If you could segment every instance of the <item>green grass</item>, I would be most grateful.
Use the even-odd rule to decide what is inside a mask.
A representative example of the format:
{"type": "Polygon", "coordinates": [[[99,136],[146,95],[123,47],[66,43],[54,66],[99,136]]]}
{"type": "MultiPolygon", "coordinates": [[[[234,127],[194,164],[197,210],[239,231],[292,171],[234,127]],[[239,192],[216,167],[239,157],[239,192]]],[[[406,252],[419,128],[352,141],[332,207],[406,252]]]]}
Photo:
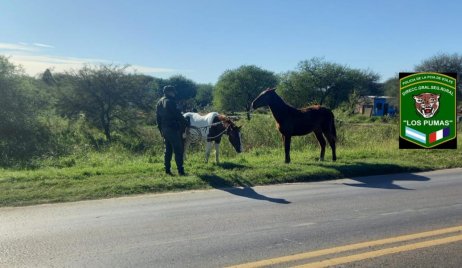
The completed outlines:
{"type": "Polygon", "coordinates": [[[158,150],[143,154],[133,154],[117,145],[100,152],[89,150],[56,159],[42,159],[37,169],[0,169],[0,206],[15,206],[105,198],[137,194],[215,188],[262,185],[289,182],[303,182],[379,174],[430,170],[447,168],[462,167],[462,136],[458,137],[458,150],[398,150],[397,124],[370,124],[338,123],[338,162],[332,162],[330,147],[326,148],[326,162],[318,162],[319,148],[312,134],[294,139],[291,154],[292,164],[284,164],[284,155],[280,138],[270,117],[262,115],[249,122],[243,122],[246,153],[237,155],[225,139],[222,143],[221,165],[213,164],[214,156],[209,163],[204,163],[203,148],[196,148],[189,154],[185,166],[188,176],[168,176],[164,174],[162,152],[158,150]]]}

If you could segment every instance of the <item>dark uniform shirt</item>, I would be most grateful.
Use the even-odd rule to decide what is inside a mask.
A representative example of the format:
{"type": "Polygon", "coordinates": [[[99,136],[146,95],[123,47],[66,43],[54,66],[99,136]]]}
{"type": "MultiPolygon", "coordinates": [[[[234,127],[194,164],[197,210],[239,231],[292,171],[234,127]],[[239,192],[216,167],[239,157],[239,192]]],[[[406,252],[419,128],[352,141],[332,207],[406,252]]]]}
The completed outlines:
{"type": "Polygon", "coordinates": [[[164,96],[158,101],[156,109],[157,121],[158,127],[161,131],[166,128],[169,128],[173,130],[182,130],[186,126],[187,122],[185,118],[182,115],[178,108],[174,98],[168,96],[164,96]]]}

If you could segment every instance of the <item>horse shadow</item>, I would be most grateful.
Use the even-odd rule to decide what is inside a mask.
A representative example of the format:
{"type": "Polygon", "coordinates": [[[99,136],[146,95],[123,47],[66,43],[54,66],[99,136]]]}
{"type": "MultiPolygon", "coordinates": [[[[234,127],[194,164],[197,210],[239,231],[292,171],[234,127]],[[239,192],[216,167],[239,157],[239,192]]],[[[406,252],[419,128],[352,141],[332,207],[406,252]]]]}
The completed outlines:
{"type": "Polygon", "coordinates": [[[238,176],[231,176],[232,181],[227,180],[217,175],[202,175],[198,177],[212,187],[216,189],[224,191],[234,195],[248,198],[258,200],[281,204],[290,204],[291,202],[281,198],[274,198],[266,196],[256,192],[252,187],[253,185],[248,181],[238,176]],[[237,183],[238,187],[235,186],[237,183]]]}
{"type": "Polygon", "coordinates": [[[389,189],[410,190],[416,190],[400,186],[394,182],[401,181],[428,181],[431,179],[424,176],[408,173],[404,173],[400,174],[394,174],[375,176],[353,178],[351,179],[360,183],[344,183],[344,185],[356,187],[375,188],[389,189]]]}
{"type": "Polygon", "coordinates": [[[216,165],[223,169],[227,170],[242,169],[247,168],[247,166],[240,164],[229,162],[223,162],[216,164],[216,165]]]}
{"type": "MultiPolygon", "coordinates": [[[[423,182],[431,180],[428,177],[410,173],[403,173],[403,168],[397,165],[391,164],[367,163],[362,163],[361,162],[343,166],[338,166],[332,165],[331,167],[337,170],[347,178],[359,182],[357,183],[342,183],[347,186],[370,188],[376,188],[396,190],[416,190],[401,186],[396,182],[405,181],[419,181],[423,182]],[[365,172],[367,172],[368,176],[359,176],[365,172]]],[[[409,172],[420,171],[417,169],[410,169],[409,172]]]]}

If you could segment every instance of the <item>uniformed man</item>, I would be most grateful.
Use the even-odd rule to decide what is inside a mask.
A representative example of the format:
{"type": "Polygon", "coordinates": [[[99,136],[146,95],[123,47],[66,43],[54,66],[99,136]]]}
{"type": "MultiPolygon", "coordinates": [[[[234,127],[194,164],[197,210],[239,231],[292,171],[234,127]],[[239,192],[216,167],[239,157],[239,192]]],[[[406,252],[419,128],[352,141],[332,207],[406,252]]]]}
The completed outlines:
{"type": "Polygon", "coordinates": [[[158,101],[156,109],[157,120],[157,124],[165,143],[165,150],[164,159],[165,171],[167,174],[172,175],[171,170],[171,165],[172,153],[175,153],[175,160],[179,175],[185,175],[183,164],[184,145],[182,136],[184,130],[187,125],[187,120],[184,118],[179,110],[175,99],[176,95],[176,90],[174,86],[168,85],[163,88],[164,96],[158,101]]]}

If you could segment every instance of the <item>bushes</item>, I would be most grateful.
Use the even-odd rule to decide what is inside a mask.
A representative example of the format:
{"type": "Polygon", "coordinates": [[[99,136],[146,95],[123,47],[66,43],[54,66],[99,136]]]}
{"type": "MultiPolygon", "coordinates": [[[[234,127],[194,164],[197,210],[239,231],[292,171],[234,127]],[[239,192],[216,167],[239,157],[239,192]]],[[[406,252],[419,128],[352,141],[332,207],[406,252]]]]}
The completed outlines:
{"type": "MultiPolygon", "coordinates": [[[[116,66],[102,66],[98,69],[84,68],[78,73],[55,74],[55,79],[49,70],[43,75],[42,80],[25,76],[20,69],[8,62],[7,58],[0,56],[0,166],[33,166],[42,161],[49,163],[56,160],[60,166],[71,166],[75,164],[72,156],[104,151],[111,148],[122,148],[124,153],[139,154],[148,154],[154,156],[163,155],[163,141],[157,129],[153,124],[154,100],[157,96],[154,91],[157,84],[152,77],[125,74],[124,69],[116,66]],[[99,75],[96,79],[92,74],[99,75]]],[[[243,126],[242,131],[243,144],[246,151],[282,148],[282,140],[271,114],[256,110],[251,121],[242,120],[237,124],[243,126]]],[[[348,123],[354,122],[358,123],[365,122],[370,124],[376,121],[391,122],[393,118],[362,118],[336,113],[337,122],[338,144],[343,147],[358,142],[361,138],[352,139],[356,134],[348,123]]],[[[318,148],[318,143],[313,134],[293,138],[292,145],[293,150],[301,150],[318,148]]],[[[236,154],[225,135],[220,151],[225,157],[236,154]]],[[[366,127],[362,130],[367,140],[380,138],[381,133],[374,133],[366,127]]],[[[201,144],[190,147],[189,152],[203,152],[204,146],[201,144]]],[[[266,73],[270,78],[270,84],[276,82],[272,74],[266,73]]],[[[212,92],[212,86],[204,87],[204,92],[212,92]]],[[[205,93],[203,106],[211,99],[205,97],[205,93]]],[[[187,81],[192,90],[195,85],[187,81]]],[[[247,88],[254,90],[255,86],[247,88]]],[[[248,96],[248,102],[253,99],[248,96]]],[[[172,83],[179,79],[174,78],[172,83]]]]}
{"type": "Polygon", "coordinates": [[[49,143],[49,131],[42,125],[33,119],[25,121],[28,123],[24,124],[1,124],[5,122],[0,122],[1,127],[0,131],[1,135],[0,140],[0,165],[3,166],[24,165],[31,159],[44,154],[47,150],[47,146],[49,143]]]}
{"type": "Polygon", "coordinates": [[[22,164],[45,153],[50,141],[50,130],[39,120],[39,116],[46,101],[34,85],[33,80],[23,75],[20,69],[9,63],[6,58],[0,56],[0,166],[8,166],[22,164]]]}
{"type": "Polygon", "coordinates": [[[150,125],[141,125],[133,127],[130,131],[124,132],[116,132],[113,137],[113,143],[122,145],[126,149],[134,153],[139,153],[152,152],[163,151],[163,139],[160,134],[156,126],[150,125]]]}

